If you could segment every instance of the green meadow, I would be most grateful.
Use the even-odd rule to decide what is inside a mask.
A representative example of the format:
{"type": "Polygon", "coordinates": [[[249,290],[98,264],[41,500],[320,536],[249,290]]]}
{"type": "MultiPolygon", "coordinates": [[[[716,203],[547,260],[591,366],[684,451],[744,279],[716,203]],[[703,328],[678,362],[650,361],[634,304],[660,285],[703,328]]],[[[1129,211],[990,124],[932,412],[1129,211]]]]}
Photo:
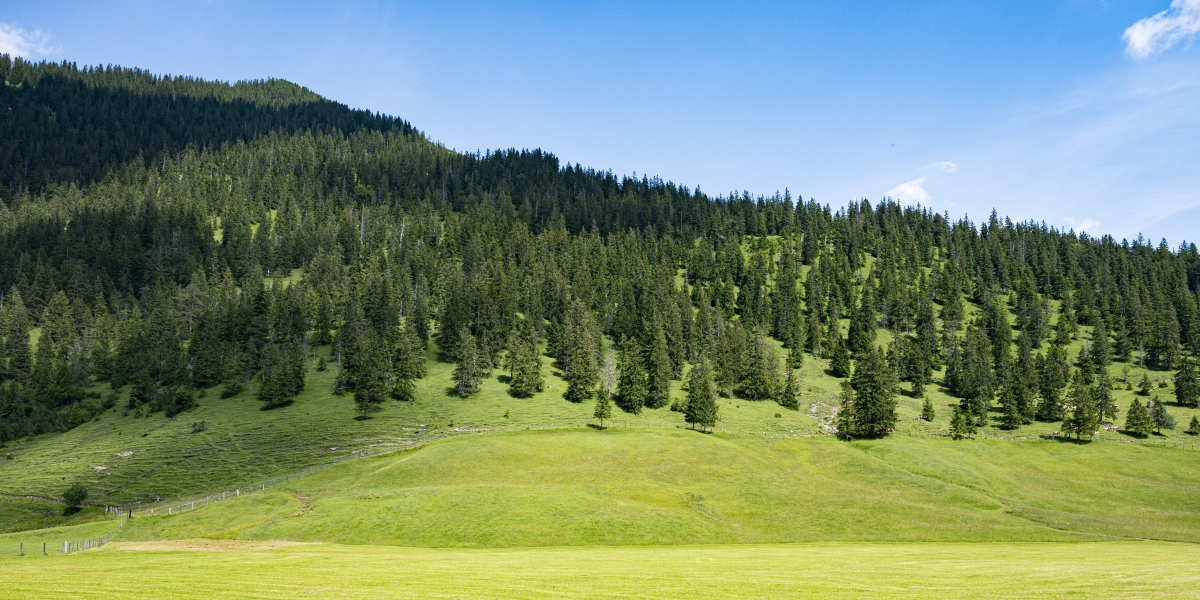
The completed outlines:
{"type": "Polygon", "coordinates": [[[645,547],[532,548],[491,550],[425,549],[327,544],[287,545],[200,541],[196,542],[123,543],[52,560],[0,558],[5,598],[87,597],[92,598],[365,598],[783,598],[1032,598],[1065,597],[1107,598],[1194,597],[1200,587],[1196,547],[1186,544],[1139,542],[1059,543],[837,543],[829,544],[645,547]]]}

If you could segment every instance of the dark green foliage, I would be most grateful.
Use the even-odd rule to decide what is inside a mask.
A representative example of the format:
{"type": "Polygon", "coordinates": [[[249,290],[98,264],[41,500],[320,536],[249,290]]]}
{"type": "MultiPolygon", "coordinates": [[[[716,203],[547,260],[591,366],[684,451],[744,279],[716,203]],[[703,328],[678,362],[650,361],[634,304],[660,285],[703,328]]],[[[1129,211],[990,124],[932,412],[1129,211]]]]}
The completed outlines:
{"type": "Polygon", "coordinates": [[[1132,402],[1126,414],[1125,424],[1123,428],[1126,432],[1139,437],[1146,437],[1152,433],[1154,425],[1147,406],[1135,398],[1132,402]]]}
{"type": "Polygon", "coordinates": [[[781,406],[794,410],[799,410],[799,398],[798,400],[799,388],[798,377],[796,373],[793,369],[789,368],[784,383],[776,400],[781,406]]]}
{"type": "Polygon", "coordinates": [[[936,414],[932,403],[930,399],[926,397],[922,406],[921,415],[922,421],[931,422],[935,419],[936,414]]]}
{"type": "Polygon", "coordinates": [[[777,352],[769,343],[764,333],[760,331],[755,334],[749,345],[748,351],[743,360],[743,371],[740,388],[742,397],[753,400],[763,400],[775,398],[781,389],[779,360],[777,352]]]}
{"type": "Polygon", "coordinates": [[[480,361],[480,355],[475,337],[464,327],[460,332],[457,339],[457,354],[456,367],[453,374],[457,396],[465,398],[471,396],[478,391],[480,376],[482,372],[480,361]]]}
{"type": "Polygon", "coordinates": [[[612,409],[612,404],[608,392],[603,389],[598,389],[596,393],[596,403],[592,416],[600,421],[600,427],[603,428],[605,419],[611,419],[612,409]]]}
{"type": "Polygon", "coordinates": [[[976,433],[977,429],[974,417],[960,406],[955,406],[950,421],[950,434],[953,439],[961,439],[965,437],[971,437],[976,433]]]}
{"type": "Polygon", "coordinates": [[[850,376],[852,368],[850,358],[850,354],[844,342],[840,336],[835,336],[829,350],[830,372],[834,377],[845,378],[850,376]]]}
{"type": "Polygon", "coordinates": [[[646,406],[650,408],[659,408],[669,403],[670,385],[673,369],[667,347],[665,335],[660,327],[655,333],[654,344],[650,350],[648,366],[646,406]]]}
{"type": "Polygon", "coordinates": [[[1189,435],[1195,436],[1200,435],[1200,420],[1197,416],[1193,415],[1188,428],[1186,431],[1189,435]]]}
{"type": "Polygon", "coordinates": [[[1100,416],[1096,390],[1085,381],[1082,375],[1077,372],[1073,380],[1066,399],[1066,415],[1063,421],[1063,431],[1069,435],[1074,434],[1077,440],[1091,440],[1100,424],[1100,416]]]}
{"type": "Polygon", "coordinates": [[[690,372],[687,384],[687,399],[684,411],[685,421],[693,426],[700,425],[702,429],[714,427],[718,417],[718,403],[716,389],[711,376],[711,368],[706,357],[701,356],[690,372]]]}
{"type": "Polygon", "coordinates": [[[839,433],[846,437],[862,437],[873,438],[882,436],[890,432],[897,420],[895,390],[895,383],[891,370],[882,358],[882,353],[876,348],[872,347],[865,351],[860,359],[850,384],[854,392],[852,400],[848,404],[844,401],[838,415],[844,425],[838,425],[839,433]]]}
{"type": "Polygon", "coordinates": [[[1147,374],[1144,373],[1138,385],[1138,389],[1137,393],[1144,396],[1148,396],[1154,388],[1147,374]]]}
{"type": "Polygon", "coordinates": [[[544,389],[544,379],[541,372],[542,365],[534,328],[527,320],[523,320],[516,330],[510,336],[507,353],[508,366],[510,373],[510,394],[516,397],[529,397],[544,389]]]}
{"type": "Polygon", "coordinates": [[[1151,420],[1156,432],[1161,433],[1163,429],[1172,430],[1176,429],[1176,419],[1169,412],[1165,404],[1159,400],[1157,394],[1148,404],[1151,420]]]}
{"type": "Polygon", "coordinates": [[[129,389],[130,411],[174,415],[192,408],[198,390],[224,385],[223,397],[254,387],[269,405],[284,402],[299,386],[293,344],[318,346],[337,366],[336,393],[353,393],[365,416],[388,394],[411,401],[432,331],[442,358],[458,362],[473,351],[475,380],[506,358],[516,397],[540,390],[539,339],[564,375],[572,402],[592,397],[607,340],[628,340],[638,364],[623,369],[618,401],[630,411],[667,402],[669,382],[705,353],[719,393],[764,399],[787,396],[771,335],[788,349],[787,369],[802,367],[804,349],[830,361],[833,374],[850,377],[853,357],[872,351],[879,326],[891,330],[891,367],[919,398],[941,364],[949,366],[945,385],[963,400],[973,424],[984,419],[998,391],[1008,423],[1063,420],[1070,359],[1063,348],[1074,338],[1089,341],[1079,365],[1095,383],[1101,416],[1110,419],[1103,368],[1111,358],[1178,371],[1175,391],[1183,405],[1192,402],[1183,358],[1200,350],[1199,259],[1194,245],[1168,246],[1083,236],[993,216],[978,224],[887,201],[832,208],[786,194],[759,198],[744,194],[719,198],[654,178],[634,179],[572,165],[540,150],[459,154],[432,143],[402,120],[343,107],[281,80],[225,84],[117,68],[87,69],[2,58],[0,94],[12,112],[0,130],[0,355],[0,440],[68,429],[98,414],[85,395],[99,382],[129,389]],[[35,356],[28,333],[43,331],[35,356]],[[850,320],[848,341],[839,319],[850,320]]]}
{"type": "Polygon", "coordinates": [[[1174,378],[1176,400],[1181,406],[1195,408],[1200,405],[1200,379],[1197,374],[1197,370],[1194,359],[1185,359],[1181,361],[1180,367],[1174,378]]]}
{"type": "Polygon", "coordinates": [[[81,483],[77,482],[68,487],[62,494],[62,499],[65,505],[69,508],[78,508],[86,501],[89,495],[88,489],[81,483]]]}
{"type": "Polygon", "coordinates": [[[645,404],[648,392],[647,375],[643,365],[643,351],[634,341],[626,339],[621,345],[618,363],[619,374],[617,386],[617,396],[619,406],[628,413],[639,413],[645,404]]]}

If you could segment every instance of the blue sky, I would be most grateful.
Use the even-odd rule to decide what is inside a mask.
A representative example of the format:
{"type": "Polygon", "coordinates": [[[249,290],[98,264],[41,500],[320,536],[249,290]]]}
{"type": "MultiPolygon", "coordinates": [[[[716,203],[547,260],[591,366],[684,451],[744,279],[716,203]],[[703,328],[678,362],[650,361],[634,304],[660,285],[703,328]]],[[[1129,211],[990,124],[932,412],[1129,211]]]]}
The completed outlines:
{"type": "Polygon", "coordinates": [[[1200,47],[1200,0],[1053,0],[1004,2],[718,3],[474,3],[261,3],[224,1],[115,3],[0,0],[0,51],[83,64],[110,63],[226,80],[282,76],[341,102],[404,117],[445,145],[462,150],[542,147],[565,160],[620,173],[651,174],[712,193],[746,190],[756,194],[785,190],[837,206],[861,196],[877,201],[886,195],[980,221],[990,212],[1115,237],[1167,238],[1171,245],[1200,238],[1200,47]]]}

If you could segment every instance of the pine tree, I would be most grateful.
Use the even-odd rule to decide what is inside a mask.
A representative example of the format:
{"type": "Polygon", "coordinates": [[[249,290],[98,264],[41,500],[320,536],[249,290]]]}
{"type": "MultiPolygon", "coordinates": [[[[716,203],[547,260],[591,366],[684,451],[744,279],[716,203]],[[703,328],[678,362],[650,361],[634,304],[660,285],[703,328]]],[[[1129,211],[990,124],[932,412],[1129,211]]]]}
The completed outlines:
{"type": "Polygon", "coordinates": [[[655,330],[654,343],[650,353],[648,369],[646,406],[650,408],[659,408],[668,404],[670,400],[670,384],[672,373],[672,365],[667,348],[665,334],[660,326],[655,330]]]}
{"type": "Polygon", "coordinates": [[[563,376],[567,383],[567,387],[564,398],[572,402],[581,402],[592,395],[594,389],[599,382],[599,367],[596,349],[597,343],[594,338],[595,334],[591,327],[579,327],[575,333],[567,369],[563,376]]]}
{"type": "Polygon", "coordinates": [[[424,377],[426,370],[424,344],[414,330],[414,325],[410,321],[398,335],[393,352],[392,363],[393,371],[392,375],[393,385],[391,392],[393,398],[414,402],[415,396],[416,381],[424,377]]]}
{"type": "Polygon", "coordinates": [[[639,413],[644,405],[648,394],[646,373],[643,367],[642,351],[635,341],[631,339],[625,339],[622,344],[619,359],[619,374],[617,386],[617,396],[620,407],[628,413],[639,413]]]}
{"type": "Polygon", "coordinates": [[[976,432],[976,426],[974,420],[971,415],[964,410],[961,406],[955,406],[950,422],[950,434],[953,439],[960,439],[973,436],[976,432]]]}
{"type": "Polygon", "coordinates": [[[780,389],[779,376],[779,363],[778,356],[767,340],[765,335],[760,329],[755,335],[749,346],[747,355],[744,360],[744,369],[741,383],[742,395],[746,398],[752,400],[762,400],[774,398],[780,389]]]}
{"type": "Polygon", "coordinates": [[[1145,396],[1149,396],[1153,389],[1153,385],[1149,379],[1147,374],[1143,373],[1143,375],[1139,383],[1138,388],[1138,394],[1145,396]]]}
{"type": "Polygon", "coordinates": [[[390,381],[392,366],[390,362],[390,351],[369,326],[365,331],[360,348],[360,363],[354,390],[354,399],[360,418],[365,418],[382,404],[391,388],[390,381]]]}
{"type": "Polygon", "coordinates": [[[1168,411],[1165,404],[1159,400],[1157,394],[1148,405],[1150,409],[1150,415],[1156,432],[1161,433],[1163,429],[1174,430],[1176,426],[1176,420],[1168,411]]]}
{"type": "Polygon", "coordinates": [[[783,407],[793,410],[799,410],[799,402],[798,398],[799,390],[798,378],[795,371],[789,368],[787,371],[785,382],[777,399],[777,403],[783,407]]]}
{"type": "Polygon", "coordinates": [[[458,343],[458,358],[453,376],[456,386],[456,393],[461,397],[469,397],[478,391],[480,370],[478,346],[475,337],[464,326],[457,337],[458,343]]]}
{"type": "Polygon", "coordinates": [[[830,374],[839,378],[845,378],[851,376],[851,366],[850,355],[844,341],[840,335],[836,335],[829,350],[830,362],[830,374]]]}
{"type": "Polygon", "coordinates": [[[1125,424],[1123,429],[1128,433],[1140,437],[1145,437],[1151,434],[1153,429],[1153,424],[1147,406],[1135,397],[1131,402],[1128,410],[1126,416],[1125,424]]]}
{"type": "MultiPolygon", "coordinates": [[[[787,361],[787,367],[790,369],[799,369],[803,367],[804,361],[804,344],[802,335],[797,334],[793,336],[790,346],[787,361]]],[[[797,325],[792,331],[799,332],[803,330],[797,325]]]]}
{"type": "Polygon", "coordinates": [[[854,416],[852,424],[852,434],[858,437],[879,437],[890,432],[897,421],[895,391],[895,382],[891,370],[883,360],[882,355],[878,348],[872,347],[863,354],[850,383],[855,392],[854,405],[854,416]]]}
{"type": "Polygon", "coordinates": [[[1200,435],[1200,419],[1195,415],[1193,415],[1188,428],[1186,431],[1189,435],[1195,436],[1200,435]]]}
{"type": "Polygon", "coordinates": [[[934,407],[930,399],[926,397],[922,406],[921,415],[922,421],[931,422],[935,419],[935,412],[934,407]]]}
{"type": "Polygon", "coordinates": [[[596,392],[596,402],[593,414],[593,417],[600,421],[600,428],[603,429],[605,420],[611,418],[612,408],[608,392],[600,387],[596,392]]]}
{"type": "Polygon", "coordinates": [[[711,375],[711,368],[706,357],[701,356],[693,367],[688,377],[687,390],[688,396],[684,412],[685,421],[693,425],[700,425],[702,429],[715,426],[718,410],[717,394],[711,375]]]}
{"type": "Polygon", "coordinates": [[[1099,409],[1094,388],[1087,384],[1082,375],[1077,372],[1074,378],[1067,398],[1068,410],[1067,415],[1063,422],[1063,431],[1073,433],[1078,440],[1086,439],[1090,440],[1094,435],[1099,425],[1099,409]]]}
{"type": "Polygon", "coordinates": [[[1185,358],[1181,360],[1179,370],[1174,377],[1176,401],[1182,406],[1192,408],[1200,407],[1200,382],[1194,360],[1185,358]]]}
{"type": "Polygon", "coordinates": [[[1112,381],[1107,369],[1107,367],[1099,371],[1097,379],[1096,392],[1096,397],[1100,423],[1105,423],[1107,419],[1112,421],[1116,420],[1119,409],[1114,397],[1112,381]]]}
{"type": "Polygon", "coordinates": [[[1048,350],[1044,358],[1039,357],[1040,384],[1041,400],[1037,408],[1037,419],[1046,422],[1054,422],[1063,420],[1063,392],[1066,386],[1069,371],[1065,350],[1055,342],[1048,350]]]}

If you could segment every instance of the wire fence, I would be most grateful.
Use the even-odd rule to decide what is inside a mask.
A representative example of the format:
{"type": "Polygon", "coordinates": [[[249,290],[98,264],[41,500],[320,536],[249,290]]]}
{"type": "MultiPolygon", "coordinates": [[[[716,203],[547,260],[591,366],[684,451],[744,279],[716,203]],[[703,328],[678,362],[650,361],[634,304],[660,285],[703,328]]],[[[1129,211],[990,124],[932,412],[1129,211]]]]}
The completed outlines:
{"type": "MultiPolygon", "coordinates": [[[[18,540],[5,545],[11,545],[9,549],[1,551],[4,555],[14,551],[19,556],[48,556],[52,553],[66,555],[98,548],[110,542],[113,538],[126,523],[127,516],[117,516],[114,528],[102,535],[78,539],[49,539],[43,538],[32,541],[26,540],[18,540]]],[[[38,538],[34,534],[29,537],[38,538]]],[[[107,512],[112,512],[106,507],[107,512]]]]}

